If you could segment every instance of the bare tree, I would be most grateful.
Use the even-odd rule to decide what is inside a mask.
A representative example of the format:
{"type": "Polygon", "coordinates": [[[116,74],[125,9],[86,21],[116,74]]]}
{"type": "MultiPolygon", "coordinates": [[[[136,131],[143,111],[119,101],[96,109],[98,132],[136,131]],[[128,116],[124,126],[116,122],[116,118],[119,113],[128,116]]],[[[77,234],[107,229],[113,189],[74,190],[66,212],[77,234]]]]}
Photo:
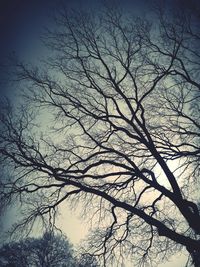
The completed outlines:
{"type": "Polygon", "coordinates": [[[198,16],[193,16],[184,12],[166,17],[162,9],[158,9],[158,18],[151,22],[141,18],[136,19],[114,8],[104,10],[99,16],[85,13],[61,11],[56,19],[56,29],[46,33],[43,40],[50,50],[51,55],[37,67],[17,62],[17,79],[25,89],[24,104],[20,110],[14,111],[7,105],[1,117],[0,151],[2,155],[2,165],[11,178],[2,183],[2,199],[7,200],[18,198],[25,204],[25,218],[18,226],[31,225],[34,220],[49,215],[53,225],[56,212],[61,202],[70,201],[73,206],[81,202],[84,208],[83,214],[94,214],[93,221],[96,228],[88,246],[88,252],[101,256],[104,267],[110,261],[114,260],[120,263],[129,255],[139,267],[152,260],[162,261],[178,251],[186,249],[190,253],[192,265],[199,266],[200,245],[199,240],[200,231],[199,198],[199,158],[200,152],[199,143],[200,133],[199,108],[200,86],[199,80],[200,60],[199,48],[200,37],[198,16]]]}

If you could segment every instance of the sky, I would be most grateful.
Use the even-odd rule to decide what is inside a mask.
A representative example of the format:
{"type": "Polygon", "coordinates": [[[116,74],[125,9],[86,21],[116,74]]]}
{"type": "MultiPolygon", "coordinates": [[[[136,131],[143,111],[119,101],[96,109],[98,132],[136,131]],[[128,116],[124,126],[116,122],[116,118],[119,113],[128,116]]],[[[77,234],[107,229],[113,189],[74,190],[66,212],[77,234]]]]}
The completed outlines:
{"type": "MultiPolygon", "coordinates": [[[[10,77],[11,68],[8,64],[8,59],[9,55],[15,54],[20,58],[30,61],[35,58],[40,58],[41,54],[40,37],[41,33],[45,27],[50,25],[51,21],[50,18],[54,13],[54,12],[59,5],[60,1],[54,0],[0,0],[0,81],[0,98],[6,95],[10,97],[15,102],[16,93],[15,88],[8,85],[7,78],[10,77]]],[[[65,207],[59,221],[65,231],[67,236],[69,236],[72,242],[77,244],[87,231],[87,227],[86,223],[81,222],[77,214],[75,215],[65,207]]],[[[65,4],[70,8],[78,8],[81,6],[87,9],[93,9],[93,11],[98,10],[101,5],[100,1],[96,0],[82,0],[84,1],[64,0],[65,4]]],[[[145,6],[145,2],[149,3],[155,0],[123,0],[123,6],[128,9],[142,14],[146,12],[145,6]]],[[[165,264],[161,264],[157,267],[169,267],[174,266],[179,267],[183,267],[186,259],[178,254],[171,262],[165,264]]],[[[16,215],[17,214],[11,210],[12,211],[7,213],[2,221],[4,227],[10,224],[16,215]]],[[[179,2],[188,4],[188,1],[183,0],[179,2]]],[[[169,1],[170,4],[173,1],[169,1]]]]}
{"type": "MultiPolygon", "coordinates": [[[[10,77],[10,64],[8,61],[9,56],[14,54],[26,60],[30,60],[34,57],[39,57],[40,43],[40,37],[44,27],[48,27],[50,23],[50,19],[61,2],[61,0],[18,0],[0,0],[0,77],[0,94],[13,94],[13,88],[7,88],[6,83],[8,77],[10,77]]],[[[134,12],[143,16],[150,11],[149,5],[150,6],[158,1],[156,0],[123,0],[123,8],[128,10],[130,12],[134,12]]],[[[67,7],[79,9],[79,8],[92,9],[94,13],[96,11],[101,7],[101,0],[65,0],[64,2],[67,7]]],[[[195,13],[196,6],[192,3],[199,1],[195,0],[188,1],[186,0],[166,0],[168,6],[173,8],[174,5],[184,5],[189,9],[193,9],[195,13]]]]}
{"type": "MultiPolygon", "coordinates": [[[[39,39],[44,28],[49,26],[52,17],[55,11],[60,4],[61,0],[11,0],[0,0],[0,40],[1,38],[0,47],[0,92],[9,94],[13,94],[13,89],[6,86],[6,81],[9,76],[10,69],[8,61],[8,57],[14,54],[21,59],[22,58],[27,61],[39,56],[40,46],[40,41],[39,39]]],[[[101,0],[66,0],[63,1],[68,8],[84,9],[92,9],[94,12],[98,10],[101,5],[101,0]]],[[[141,10],[146,0],[126,0],[122,2],[125,8],[129,9],[130,6],[134,13],[141,10]]]]}

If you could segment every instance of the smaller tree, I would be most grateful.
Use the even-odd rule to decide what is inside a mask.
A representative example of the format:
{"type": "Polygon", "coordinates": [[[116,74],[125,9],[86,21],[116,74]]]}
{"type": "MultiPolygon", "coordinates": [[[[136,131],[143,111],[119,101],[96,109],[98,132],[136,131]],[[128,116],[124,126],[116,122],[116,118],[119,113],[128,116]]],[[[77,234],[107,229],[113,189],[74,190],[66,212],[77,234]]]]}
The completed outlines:
{"type": "Polygon", "coordinates": [[[0,250],[0,266],[5,267],[9,266],[10,267],[55,267],[74,267],[75,261],[73,257],[73,250],[71,245],[66,237],[62,235],[55,235],[51,232],[47,232],[40,238],[28,238],[24,240],[3,245],[0,250]]]}
{"type": "Polygon", "coordinates": [[[0,250],[0,266],[5,267],[26,267],[30,266],[30,254],[29,250],[31,246],[32,241],[33,240],[29,238],[27,239],[22,241],[10,243],[3,245],[0,250]]]}
{"type": "Polygon", "coordinates": [[[46,232],[41,239],[34,239],[31,244],[31,253],[32,251],[31,260],[33,266],[42,267],[72,267],[74,266],[73,251],[72,246],[64,235],[55,235],[51,232],[46,232]]]}
{"type": "Polygon", "coordinates": [[[41,238],[29,238],[22,240],[18,242],[14,242],[3,245],[0,249],[0,266],[3,267],[98,267],[97,263],[96,258],[91,255],[87,254],[80,254],[75,257],[74,254],[73,247],[70,243],[66,237],[60,234],[55,235],[54,233],[50,232],[45,232],[41,238]]]}

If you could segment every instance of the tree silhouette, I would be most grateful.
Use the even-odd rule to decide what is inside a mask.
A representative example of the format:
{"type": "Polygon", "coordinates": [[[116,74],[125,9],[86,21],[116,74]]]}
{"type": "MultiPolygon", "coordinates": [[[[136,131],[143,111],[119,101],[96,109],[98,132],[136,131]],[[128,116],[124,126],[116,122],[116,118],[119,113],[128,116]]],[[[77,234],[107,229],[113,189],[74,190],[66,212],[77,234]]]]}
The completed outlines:
{"type": "Polygon", "coordinates": [[[29,252],[30,239],[23,242],[19,242],[7,244],[3,245],[0,249],[0,266],[5,267],[15,267],[20,266],[25,267],[29,266],[28,262],[29,252]]]}
{"type": "Polygon", "coordinates": [[[73,257],[73,253],[72,246],[67,239],[63,236],[59,235],[55,235],[51,232],[47,232],[40,238],[29,238],[16,242],[6,244],[1,247],[0,252],[0,258],[1,266],[28,267],[28,266],[43,267],[53,267],[58,266],[67,267],[71,267],[75,266],[75,260],[73,257]]]}
{"type": "Polygon", "coordinates": [[[7,103],[2,110],[1,120],[0,149],[2,156],[2,168],[14,178],[6,179],[2,184],[2,200],[9,201],[18,197],[25,206],[25,216],[18,227],[32,225],[32,221],[49,215],[52,223],[59,205],[66,200],[74,205],[81,201],[85,214],[95,214],[93,221],[98,228],[91,237],[88,252],[101,256],[104,266],[108,260],[122,261],[125,256],[130,256],[137,266],[141,266],[149,261],[162,260],[185,248],[191,256],[191,263],[198,267],[200,249],[199,238],[200,233],[199,196],[199,140],[200,134],[199,107],[200,87],[199,78],[200,56],[199,52],[200,38],[198,12],[190,14],[183,10],[173,15],[164,13],[162,8],[157,9],[157,17],[152,22],[139,18],[135,19],[116,8],[110,8],[97,15],[81,12],[68,12],[63,9],[55,20],[56,26],[54,30],[48,30],[43,40],[51,52],[50,56],[36,67],[20,62],[16,63],[18,82],[25,90],[22,109],[15,111],[7,103]]]}
{"type": "Polygon", "coordinates": [[[76,251],[77,256],[73,255],[75,254],[72,246],[66,237],[60,234],[55,234],[51,232],[45,232],[42,237],[38,238],[27,238],[17,242],[12,242],[2,245],[0,249],[0,266],[3,267],[52,267],[98,267],[96,259],[92,256],[85,254],[78,254],[76,251]]]}
{"type": "Polygon", "coordinates": [[[74,265],[72,246],[66,238],[60,235],[55,235],[50,232],[46,232],[41,239],[35,239],[32,243],[32,248],[33,254],[32,261],[34,265],[34,266],[53,267],[60,266],[65,267],[73,267],[74,265]]]}

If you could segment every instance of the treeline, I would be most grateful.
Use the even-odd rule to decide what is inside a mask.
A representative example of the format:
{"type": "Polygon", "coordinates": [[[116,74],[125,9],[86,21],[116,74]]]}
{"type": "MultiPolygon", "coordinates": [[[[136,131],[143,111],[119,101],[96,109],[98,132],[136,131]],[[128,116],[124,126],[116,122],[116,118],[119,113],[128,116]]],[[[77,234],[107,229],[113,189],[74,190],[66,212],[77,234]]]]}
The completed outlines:
{"type": "Polygon", "coordinates": [[[20,241],[7,243],[1,246],[0,251],[0,266],[3,267],[98,267],[97,261],[93,256],[86,254],[80,254],[74,250],[73,246],[65,236],[60,234],[55,234],[51,232],[45,232],[42,237],[38,238],[27,238],[20,241]]]}

